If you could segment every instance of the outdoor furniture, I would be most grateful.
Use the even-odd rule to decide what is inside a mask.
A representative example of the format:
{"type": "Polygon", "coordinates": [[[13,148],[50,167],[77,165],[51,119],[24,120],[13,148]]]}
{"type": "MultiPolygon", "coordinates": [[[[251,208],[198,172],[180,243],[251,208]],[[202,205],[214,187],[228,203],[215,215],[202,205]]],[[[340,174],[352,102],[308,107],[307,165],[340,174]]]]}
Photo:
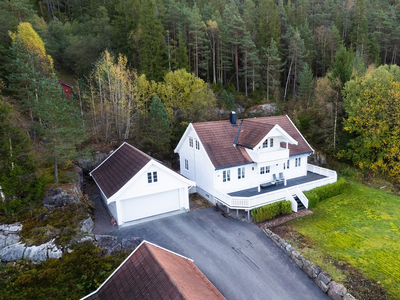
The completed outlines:
{"type": "Polygon", "coordinates": [[[283,183],[285,182],[285,179],[282,172],[280,173],[279,174],[279,181],[283,183]]]}
{"type": "Polygon", "coordinates": [[[261,189],[262,188],[266,188],[270,186],[272,186],[276,184],[276,181],[270,181],[272,182],[268,182],[260,184],[261,189]]]}
{"type": "Polygon", "coordinates": [[[276,177],[276,174],[273,174],[273,181],[276,182],[276,183],[278,186],[280,182],[279,181],[276,177]]]}

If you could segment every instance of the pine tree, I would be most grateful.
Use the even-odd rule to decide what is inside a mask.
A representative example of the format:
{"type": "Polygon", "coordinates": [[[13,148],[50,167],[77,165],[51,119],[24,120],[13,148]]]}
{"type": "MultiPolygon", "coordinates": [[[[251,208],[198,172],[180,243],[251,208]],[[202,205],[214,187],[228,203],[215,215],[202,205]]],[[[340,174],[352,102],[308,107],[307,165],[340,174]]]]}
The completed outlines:
{"type": "Polygon", "coordinates": [[[198,8],[196,4],[192,7],[190,28],[189,30],[191,37],[191,43],[189,44],[193,49],[194,54],[193,57],[194,66],[194,70],[196,77],[199,77],[199,60],[203,50],[205,41],[205,29],[206,27],[203,21],[198,8]]]}
{"type": "Polygon", "coordinates": [[[282,71],[282,65],[281,60],[277,46],[277,44],[274,39],[271,38],[270,45],[267,49],[263,48],[262,57],[263,64],[262,68],[264,71],[263,75],[263,79],[265,82],[267,89],[267,102],[269,102],[269,98],[270,88],[274,89],[275,87],[279,86],[280,82],[280,74],[282,71]]]}
{"type": "Polygon", "coordinates": [[[40,82],[38,94],[38,99],[35,105],[35,110],[38,117],[42,120],[40,129],[46,142],[50,160],[54,165],[55,183],[58,183],[58,167],[62,164],[76,155],[76,146],[82,143],[86,137],[83,129],[81,115],[79,111],[73,104],[73,100],[67,100],[56,78],[54,77],[50,79],[44,79],[40,82]]]}
{"type": "Polygon", "coordinates": [[[168,114],[166,110],[164,105],[156,94],[154,94],[151,104],[149,108],[148,118],[147,135],[146,140],[152,147],[158,151],[168,152],[169,148],[170,138],[172,132],[168,114]]]}
{"type": "Polygon", "coordinates": [[[299,77],[299,96],[301,101],[305,104],[305,108],[308,109],[312,91],[313,85],[313,75],[308,63],[305,63],[302,70],[301,71],[299,77]]]}

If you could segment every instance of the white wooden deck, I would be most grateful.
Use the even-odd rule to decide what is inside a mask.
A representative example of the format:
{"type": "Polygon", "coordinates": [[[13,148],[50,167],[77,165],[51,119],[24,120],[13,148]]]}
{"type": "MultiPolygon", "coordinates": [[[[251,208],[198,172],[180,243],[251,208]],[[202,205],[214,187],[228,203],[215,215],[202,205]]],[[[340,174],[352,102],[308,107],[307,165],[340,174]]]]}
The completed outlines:
{"type": "Polygon", "coordinates": [[[308,200],[302,192],[310,190],[317,187],[336,182],[337,180],[337,175],[336,171],[331,170],[308,164],[308,169],[307,176],[301,177],[295,179],[287,180],[287,185],[277,185],[261,188],[259,193],[257,187],[227,194],[216,189],[214,195],[216,201],[231,209],[249,210],[275,202],[282,200],[290,201],[292,204],[292,210],[297,212],[297,203],[294,199],[294,195],[298,196],[303,203],[308,209],[308,200]]]}

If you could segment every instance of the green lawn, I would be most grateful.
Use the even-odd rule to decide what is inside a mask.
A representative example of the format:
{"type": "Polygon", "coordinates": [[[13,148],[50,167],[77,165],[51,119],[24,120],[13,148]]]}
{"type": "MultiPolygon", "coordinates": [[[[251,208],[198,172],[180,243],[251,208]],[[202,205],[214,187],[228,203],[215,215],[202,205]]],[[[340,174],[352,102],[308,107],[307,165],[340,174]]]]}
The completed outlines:
{"type": "Polygon", "coordinates": [[[344,193],[326,200],[319,203],[313,214],[294,220],[289,224],[294,226],[295,230],[305,236],[313,242],[314,247],[335,259],[345,261],[360,270],[364,276],[374,281],[380,281],[384,289],[394,298],[400,298],[400,197],[388,194],[384,191],[370,188],[355,182],[349,186],[344,193]]]}

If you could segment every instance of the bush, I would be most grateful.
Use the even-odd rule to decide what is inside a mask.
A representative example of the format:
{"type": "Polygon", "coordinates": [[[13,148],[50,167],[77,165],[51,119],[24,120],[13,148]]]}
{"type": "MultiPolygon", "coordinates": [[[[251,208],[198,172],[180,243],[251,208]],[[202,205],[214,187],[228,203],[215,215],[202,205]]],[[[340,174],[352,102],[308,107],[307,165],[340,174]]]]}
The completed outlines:
{"type": "Polygon", "coordinates": [[[324,200],[335,196],[341,194],[344,190],[346,186],[346,182],[344,178],[340,178],[334,183],[319,187],[316,188],[312,190],[304,192],[305,196],[308,198],[309,202],[309,208],[313,208],[316,207],[319,202],[324,200]]]}
{"type": "Polygon", "coordinates": [[[255,222],[261,222],[269,220],[279,215],[284,215],[289,214],[292,212],[291,205],[290,201],[278,201],[280,202],[276,202],[257,208],[253,209],[251,212],[252,217],[255,222]]]}

